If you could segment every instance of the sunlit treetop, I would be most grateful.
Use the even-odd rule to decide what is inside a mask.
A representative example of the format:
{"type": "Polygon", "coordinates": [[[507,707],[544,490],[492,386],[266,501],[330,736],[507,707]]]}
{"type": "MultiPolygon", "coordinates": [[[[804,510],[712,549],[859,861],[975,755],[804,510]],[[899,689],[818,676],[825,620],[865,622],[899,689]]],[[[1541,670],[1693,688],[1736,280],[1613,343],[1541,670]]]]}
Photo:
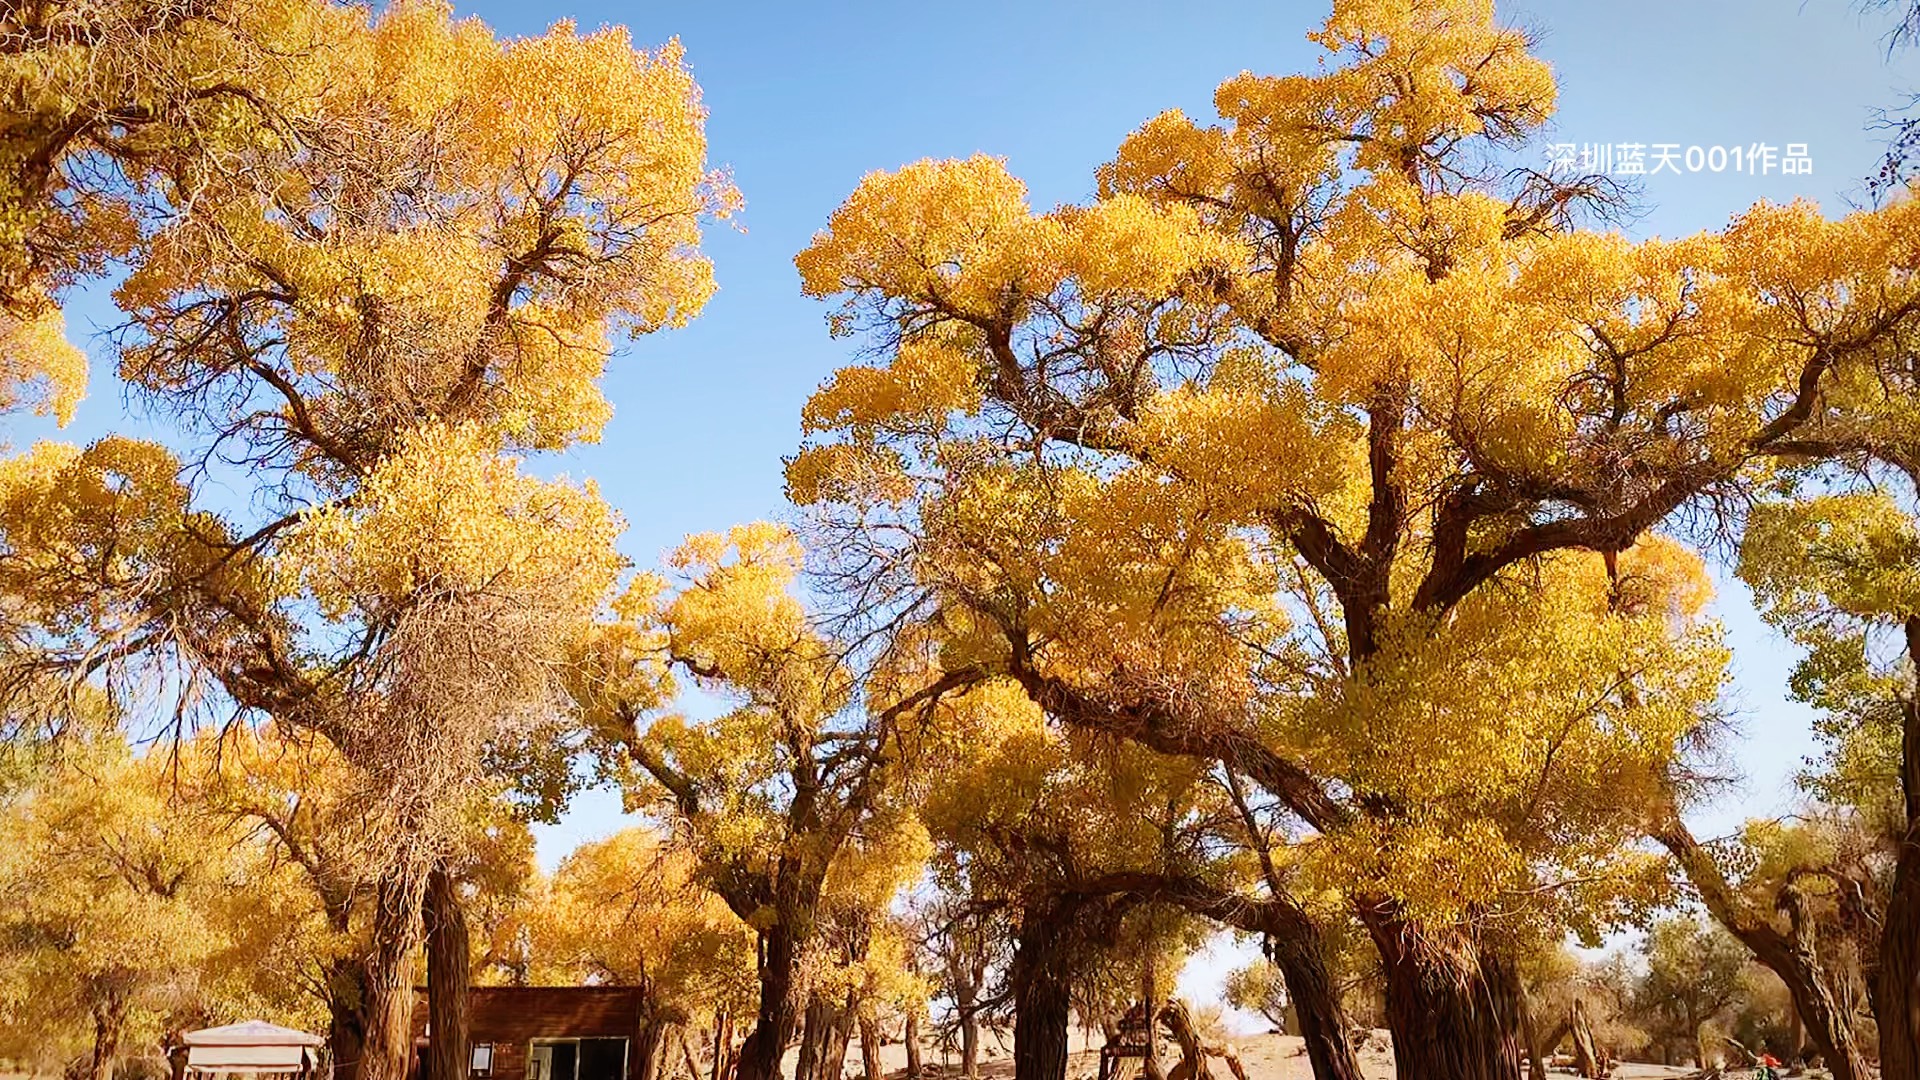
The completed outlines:
{"type": "MultiPolygon", "coordinates": [[[[311,1],[244,4],[218,23],[192,5],[158,11],[113,3],[45,5],[24,38],[62,55],[121,31],[85,19],[159,19],[147,44],[180,65],[209,64],[238,80],[213,103],[167,104],[164,118],[105,119],[96,139],[156,140],[153,174],[117,180],[139,227],[137,241],[108,253],[129,269],[115,294],[131,322],[116,339],[122,374],[214,471],[237,464],[253,494],[223,517],[206,508],[208,471],[188,471],[159,447],[114,438],[83,450],[43,447],[9,470],[9,515],[0,534],[15,596],[55,631],[44,659],[71,672],[166,653],[211,676],[236,704],[335,735],[410,708],[439,714],[415,732],[456,728],[448,714],[496,695],[548,710],[554,659],[592,614],[621,564],[611,545],[621,523],[591,487],[525,476],[518,458],[596,436],[610,412],[597,384],[611,350],[629,335],[684,324],[713,293],[699,230],[739,205],[731,183],[705,165],[704,108],[676,43],[640,50],[619,29],[583,34],[563,23],[538,38],[505,40],[440,3],[397,3],[379,11],[311,1]],[[493,646],[449,642],[482,626],[501,655],[466,663],[493,646]],[[417,677],[429,661],[454,664],[439,677],[417,677]]],[[[96,90],[84,55],[34,74],[36,101],[85,111],[96,90]]]]}
{"type": "Polygon", "coordinates": [[[1753,510],[1740,552],[1739,573],[1753,588],[1763,615],[1806,651],[1788,679],[1794,696],[1822,710],[1815,727],[1828,746],[1820,764],[1802,777],[1819,797],[1876,813],[1899,801],[1903,724],[1916,696],[1916,649],[1920,649],[1920,524],[1893,488],[1814,495],[1762,504],[1753,510]]]}
{"type": "Polygon", "coordinates": [[[592,979],[643,988],[655,1009],[686,1014],[741,1007],[752,968],[752,938],[746,927],[697,881],[693,858],[647,828],[632,828],[580,847],[563,862],[542,891],[531,898],[525,914],[536,978],[542,983],[573,984],[592,979]]]}
{"type": "MultiPolygon", "coordinates": [[[[934,625],[947,668],[1011,674],[1048,713],[1159,749],[1235,762],[1312,830],[1353,837],[1338,877],[1396,911],[1443,921],[1503,904],[1557,903],[1583,880],[1647,881],[1618,863],[1639,809],[1715,702],[1723,664],[1697,556],[1651,530],[1761,481],[1859,402],[1827,392],[1867,373],[1920,319],[1920,210],[1912,200],[1830,221],[1811,204],[1758,205],[1714,233],[1638,242],[1588,226],[1619,207],[1605,178],[1539,174],[1511,166],[1554,107],[1552,74],[1485,3],[1339,3],[1314,38],[1328,53],[1309,74],[1233,77],[1219,88],[1217,125],[1167,113],[1125,139],[1088,202],[1039,212],[999,160],[925,161],[866,177],[796,260],[805,292],[836,303],[831,330],[864,337],[879,359],[832,375],[803,411],[804,443],[787,468],[790,494],[834,530],[834,576],[934,625]]],[[[1592,897],[1591,914],[1646,900],[1592,897]]]]}
{"type": "Polygon", "coordinates": [[[537,38],[501,42],[478,20],[455,21],[444,4],[403,2],[330,45],[317,62],[325,79],[255,145],[204,163],[178,178],[171,198],[203,208],[157,234],[116,295],[136,329],[120,365],[128,381],[182,407],[222,394],[240,404],[229,416],[200,418],[212,434],[241,441],[233,452],[328,481],[363,472],[421,420],[480,425],[500,446],[542,449],[595,437],[611,412],[596,383],[621,335],[685,324],[713,293],[711,266],[697,248],[701,226],[738,205],[731,183],[705,166],[704,109],[677,44],[637,50],[620,29],[581,35],[566,23],[537,38]]]}
{"type": "Polygon", "coordinates": [[[237,0],[231,3],[153,3],[146,0],[45,0],[8,6],[0,18],[0,94],[8,103],[0,128],[0,409],[25,403],[66,421],[86,384],[85,358],[67,341],[58,304],[69,288],[100,276],[114,261],[131,255],[165,209],[162,178],[195,155],[227,151],[256,141],[274,113],[311,94],[325,79],[305,61],[365,16],[347,7],[313,0],[237,0]]]}

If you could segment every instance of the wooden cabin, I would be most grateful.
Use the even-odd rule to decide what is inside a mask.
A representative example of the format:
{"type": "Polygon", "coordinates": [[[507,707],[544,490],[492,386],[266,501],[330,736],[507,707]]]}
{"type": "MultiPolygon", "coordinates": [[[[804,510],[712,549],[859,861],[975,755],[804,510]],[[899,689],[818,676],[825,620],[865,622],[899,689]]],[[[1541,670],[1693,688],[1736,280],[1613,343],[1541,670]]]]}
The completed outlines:
{"type": "Polygon", "coordinates": [[[470,1066],[467,1078],[442,1078],[428,1076],[426,1050],[431,1041],[425,992],[417,993],[412,1025],[415,1050],[409,1080],[624,1080],[641,1075],[638,1053],[642,997],[635,987],[473,987],[469,996],[470,1066]]]}

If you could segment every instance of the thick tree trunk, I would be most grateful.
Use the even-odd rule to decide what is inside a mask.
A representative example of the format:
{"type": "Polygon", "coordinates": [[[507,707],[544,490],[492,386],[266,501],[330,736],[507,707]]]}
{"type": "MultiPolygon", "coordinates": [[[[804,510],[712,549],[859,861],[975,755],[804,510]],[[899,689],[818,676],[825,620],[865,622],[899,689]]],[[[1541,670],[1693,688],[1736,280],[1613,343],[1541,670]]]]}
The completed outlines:
{"type": "Polygon", "coordinates": [[[1010,974],[1014,985],[1015,1022],[1014,1045],[1015,1080],[1065,1080],[1070,1023],[1070,970],[1067,943],[1059,940],[1064,928],[1046,918],[1032,919],[1020,932],[1010,974]]]}
{"type": "Polygon", "coordinates": [[[962,1061],[962,1077],[966,1080],[978,1080],[979,1026],[977,1011],[977,986],[967,986],[960,989],[958,1007],[960,1022],[962,1061]]]}
{"type": "Polygon", "coordinates": [[[1315,1080],[1361,1080],[1362,1076],[1348,1036],[1349,1022],[1326,962],[1324,948],[1316,926],[1308,923],[1268,933],[1266,949],[1270,959],[1281,971],[1315,1080]]]}
{"type": "Polygon", "coordinates": [[[910,1006],[906,1014],[903,1037],[906,1057],[906,1080],[921,1080],[923,1073],[920,1039],[920,1006],[910,1006]]]}
{"type": "Polygon", "coordinates": [[[94,1035],[87,1073],[88,1080],[112,1080],[129,1009],[128,994],[118,988],[111,988],[100,994],[91,1007],[94,1035]]]}
{"type": "Polygon", "coordinates": [[[1880,1041],[1883,1080],[1920,1080],[1920,616],[1905,621],[1907,651],[1915,672],[1915,683],[1902,711],[1901,782],[1905,819],[1885,914],[1875,976],[1873,1000],[1880,1041]]]}
{"type": "Polygon", "coordinates": [[[1519,1036],[1518,982],[1508,965],[1494,957],[1476,957],[1476,948],[1466,941],[1447,942],[1447,949],[1412,942],[1409,930],[1396,919],[1375,915],[1368,918],[1370,932],[1380,952],[1387,979],[1386,994],[1387,1018],[1393,1041],[1397,1076],[1402,1080],[1514,1080],[1526,1060],[1519,1036]]]}
{"type": "Polygon", "coordinates": [[[809,1002],[805,1012],[796,1064],[795,1080],[820,1080],[825,1074],[825,1061],[829,1054],[836,1010],[832,1002],[823,996],[815,995],[809,1002]]]}
{"type": "Polygon", "coordinates": [[[862,1017],[859,1021],[863,1080],[883,1080],[884,1069],[881,1063],[880,1051],[881,1037],[879,1024],[871,1018],[862,1017]]]}
{"type": "Polygon", "coordinates": [[[364,957],[350,956],[329,961],[325,971],[326,989],[329,1011],[328,1048],[333,1080],[355,1080],[364,1050],[366,1023],[366,965],[364,957]]]}
{"type": "Polygon", "coordinates": [[[1772,922],[1748,910],[1738,898],[1711,855],[1706,852],[1670,807],[1652,829],[1653,837],[1670,851],[1693,883],[1710,914],[1785,983],[1808,1036],[1836,1080],[1868,1080],[1875,1075],[1859,1045],[1847,1008],[1843,1007],[1819,955],[1810,918],[1797,891],[1792,886],[1782,892],[1777,903],[1787,912],[1792,932],[1783,934],[1772,922]]]}
{"type": "Polygon", "coordinates": [[[466,1080],[470,1069],[470,1033],[468,1008],[471,961],[468,926],[457,884],[443,868],[437,867],[429,873],[424,908],[428,977],[427,983],[430,1036],[428,1055],[428,1075],[434,1080],[466,1080]]]}
{"type": "Polygon", "coordinates": [[[1576,1071],[1579,1076],[1592,1080],[1601,1076],[1602,1071],[1597,1048],[1583,999],[1575,998],[1572,1003],[1569,1027],[1573,1041],[1573,1053],[1576,1071]]]}
{"type": "Polygon", "coordinates": [[[740,1050],[737,1071],[737,1080],[779,1080],[781,1059],[796,1027],[795,984],[801,941],[797,940],[792,920],[783,918],[763,933],[760,940],[759,973],[759,1007],[756,1025],[746,1038],[740,1050]]]}
{"type": "Polygon", "coordinates": [[[835,1015],[834,1021],[830,1027],[826,1052],[821,1063],[818,1080],[843,1080],[846,1060],[856,1019],[852,1002],[850,999],[835,1015]]]}
{"type": "Polygon", "coordinates": [[[639,1068],[638,1074],[630,1080],[656,1080],[660,1072],[660,1064],[671,1024],[654,1016],[646,1016],[637,1029],[637,1044],[635,1050],[639,1068]]]}
{"type": "Polygon", "coordinates": [[[1870,1080],[1875,1074],[1859,1046],[1849,1015],[1818,965],[1789,944],[1758,938],[1751,940],[1736,932],[1764,965],[1776,972],[1787,985],[1796,1008],[1807,1024],[1809,1036],[1823,1057],[1835,1080],[1870,1080]]]}
{"type": "Polygon", "coordinates": [[[411,1022],[416,953],[420,945],[424,883],[413,874],[395,873],[380,882],[377,889],[372,950],[365,960],[366,1029],[356,1080],[407,1080],[412,1052],[411,1022]]]}

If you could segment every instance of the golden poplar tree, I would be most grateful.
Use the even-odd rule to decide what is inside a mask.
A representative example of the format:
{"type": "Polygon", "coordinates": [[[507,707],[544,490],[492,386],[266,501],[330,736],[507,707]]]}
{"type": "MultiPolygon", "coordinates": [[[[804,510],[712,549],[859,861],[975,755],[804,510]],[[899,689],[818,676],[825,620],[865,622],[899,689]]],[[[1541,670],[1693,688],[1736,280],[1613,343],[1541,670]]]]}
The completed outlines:
{"type": "Polygon", "coordinates": [[[47,1046],[77,1048],[88,1080],[110,1080],[125,1059],[156,1049],[164,1019],[202,996],[195,977],[224,946],[214,911],[218,896],[233,883],[238,833],[173,801],[165,756],[138,758],[116,733],[69,741],[58,763],[42,768],[35,782],[0,800],[0,958],[0,1015],[5,1017],[9,1045],[44,1052],[47,1046]]]}
{"type": "Polygon", "coordinates": [[[854,990],[879,917],[924,862],[928,840],[909,799],[912,778],[929,776],[936,733],[955,706],[948,696],[970,679],[932,670],[909,637],[887,642],[875,658],[835,637],[795,594],[803,549],[788,529],[763,522],[690,538],[669,559],[673,578],[642,574],[621,591],[571,667],[572,690],[585,722],[600,733],[630,806],[659,812],[695,858],[696,877],[757,934],[757,1018],[739,1054],[740,1077],[765,1080],[779,1076],[781,1055],[796,1035],[808,1034],[801,1074],[834,1061],[828,1029],[851,1018],[826,994],[854,990]],[[683,678],[723,703],[717,715],[699,719],[675,711],[683,678]]]}
{"type": "Polygon", "coordinates": [[[697,877],[698,866],[692,853],[643,826],[579,846],[558,868],[544,890],[528,898],[524,917],[535,985],[615,985],[639,988],[645,999],[638,1034],[640,1067],[635,1080],[651,1080],[672,1070],[670,1037],[677,1028],[683,1041],[690,1029],[753,1004],[754,934],[697,877]]]}
{"type": "Polygon", "coordinates": [[[867,334],[884,359],[838,372],[806,406],[807,444],[787,469],[792,496],[833,518],[847,563],[904,612],[935,611],[951,667],[1012,679],[1066,723],[1232,764],[1323,841],[1313,851],[1381,952],[1401,1076],[1502,1077],[1521,1055],[1519,997],[1499,927],[1594,926],[1635,907],[1654,868],[1629,846],[1665,773],[1719,693],[1722,653],[1701,612],[1698,560],[1650,530],[1739,490],[1834,408],[1821,393],[1897,341],[1920,311],[1913,202],[1829,222],[1810,205],[1758,206],[1714,234],[1640,242],[1580,225],[1582,208],[1604,209],[1605,181],[1506,168],[1554,110],[1553,76],[1485,0],[1345,1],[1313,35],[1328,58],[1312,75],[1233,77],[1217,90],[1218,125],[1169,112],[1145,123],[1099,171],[1096,199],[1039,213],[998,160],[926,161],[867,177],[796,260],[808,294],[840,301],[834,331],[867,334]]]}
{"type": "MultiPolygon", "coordinates": [[[[686,323],[713,293],[710,265],[698,250],[701,226],[736,205],[732,186],[705,166],[704,110],[677,43],[637,50],[620,29],[582,35],[566,23],[539,37],[509,42],[429,1],[365,9],[311,0],[284,13],[317,41],[290,61],[247,69],[246,112],[218,114],[240,132],[217,143],[183,138],[146,192],[172,213],[123,251],[127,274],[113,295],[130,322],[119,342],[119,375],[195,450],[202,468],[184,469],[166,448],[116,436],[86,448],[46,444],[0,468],[7,602],[37,630],[35,651],[16,670],[84,678],[159,669],[191,715],[238,716],[325,738],[353,768],[382,816],[375,942],[365,971],[369,1021],[360,1075],[391,1080],[406,1069],[412,966],[427,874],[447,855],[488,744],[498,733],[548,722],[563,706],[554,671],[616,574],[617,518],[590,485],[528,476],[521,459],[597,436],[611,412],[596,383],[621,338],[686,323]],[[253,493],[235,508],[211,505],[202,487],[235,478],[253,493]]],[[[251,43],[279,56],[271,35],[251,43]]],[[[90,78],[82,55],[68,75],[90,78]]]]}

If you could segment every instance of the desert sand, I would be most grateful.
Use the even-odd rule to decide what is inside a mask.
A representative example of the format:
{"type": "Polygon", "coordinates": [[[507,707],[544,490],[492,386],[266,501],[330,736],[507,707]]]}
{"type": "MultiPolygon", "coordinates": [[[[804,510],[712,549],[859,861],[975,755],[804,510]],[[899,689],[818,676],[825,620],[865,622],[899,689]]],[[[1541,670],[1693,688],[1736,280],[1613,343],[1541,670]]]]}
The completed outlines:
{"type": "MultiPolygon", "coordinates": [[[[1274,1034],[1232,1036],[1221,1040],[1235,1048],[1250,1080],[1311,1080],[1311,1069],[1300,1037],[1274,1034]]],[[[990,1080],[1005,1080],[1013,1075],[1011,1033],[1004,1033],[1004,1044],[991,1033],[982,1033],[981,1076],[990,1080]]],[[[1098,1033],[1090,1044],[1081,1032],[1071,1037],[1067,1080],[1094,1080],[1098,1072],[1098,1033]]],[[[1382,1031],[1363,1050],[1359,1061],[1368,1080],[1394,1080],[1393,1061],[1382,1031]]],[[[953,1077],[959,1073],[959,1055],[951,1051],[943,1057],[939,1046],[929,1039],[923,1051],[923,1063],[930,1077],[953,1077]]],[[[1647,1080],[1685,1076],[1692,1070],[1651,1065],[1621,1064],[1614,1074],[1616,1080],[1647,1080]]],[[[896,1042],[883,1048],[882,1063],[891,1078],[904,1075],[905,1047],[896,1042]]],[[[860,1059],[857,1039],[846,1059],[846,1075],[858,1077],[860,1059]]],[[[1223,1060],[1211,1057],[1208,1062],[1215,1080],[1233,1080],[1223,1060]]],[[[1137,1080],[1140,1063],[1135,1059],[1125,1062],[1131,1069],[1122,1073],[1122,1080],[1137,1080]]],[[[1177,1058],[1177,1052],[1167,1052],[1162,1061],[1170,1067],[1177,1058]]]]}

